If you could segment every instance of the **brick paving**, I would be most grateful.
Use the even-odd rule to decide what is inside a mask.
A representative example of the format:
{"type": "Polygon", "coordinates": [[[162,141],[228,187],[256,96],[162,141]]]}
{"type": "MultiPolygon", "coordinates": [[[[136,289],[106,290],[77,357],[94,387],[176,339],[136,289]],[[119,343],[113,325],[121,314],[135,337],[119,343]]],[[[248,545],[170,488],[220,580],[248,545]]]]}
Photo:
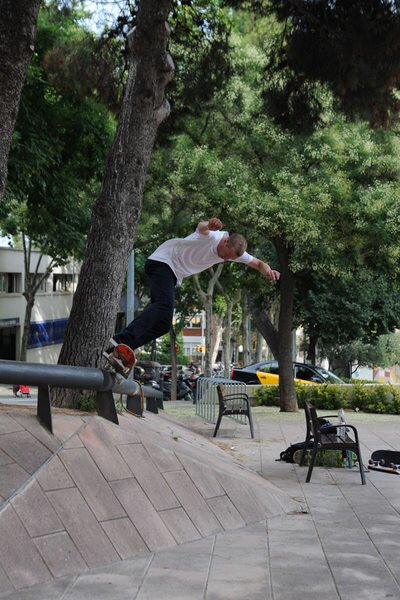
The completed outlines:
{"type": "MultiPolygon", "coordinates": [[[[45,434],[41,440],[25,413],[23,424],[11,410],[7,412],[7,425],[0,423],[0,436],[28,431],[34,438],[32,458],[23,457],[11,442],[1,444],[0,467],[14,465],[22,469],[25,480],[3,496],[0,513],[0,598],[10,600],[68,600],[107,598],[130,600],[207,599],[295,600],[308,599],[377,600],[388,598],[400,600],[400,477],[373,472],[367,474],[367,486],[361,486],[358,469],[315,468],[310,484],[304,484],[306,469],[275,461],[282,449],[304,437],[304,418],[302,414],[283,414],[274,409],[254,409],[256,437],[251,441],[248,428],[224,418],[217,440],[210,439],[214,428],[194,415],[194,406],[182,402],[167,404],[165,414],[147,414],[144,420],[122,416],[120,428],[97,417],[67,417],[67,422],[56,415],[52,450],[45,434]],[[28,471],[39,462],[34,474],[28,471]]],[[[348,420],[358,428],[366,463],[371,451],[380,448],[400,448],[400,417],[362,414],[351,414],[348,420]]]]}

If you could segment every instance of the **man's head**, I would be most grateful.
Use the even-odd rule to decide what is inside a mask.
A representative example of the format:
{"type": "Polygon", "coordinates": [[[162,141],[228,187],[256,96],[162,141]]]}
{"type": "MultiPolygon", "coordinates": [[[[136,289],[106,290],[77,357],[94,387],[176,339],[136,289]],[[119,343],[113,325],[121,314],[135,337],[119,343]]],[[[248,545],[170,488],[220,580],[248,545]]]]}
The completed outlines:
{"type": "Polygon", "coordinates": [[[228,234],[223,237],[218,244],[217,249],[217,253],[219,257],[225,260],[233,260],[243,255],[246,250],[247,246],[247,242],[245,238],[241,234],[233,233],[229,235],[228,234]]]}

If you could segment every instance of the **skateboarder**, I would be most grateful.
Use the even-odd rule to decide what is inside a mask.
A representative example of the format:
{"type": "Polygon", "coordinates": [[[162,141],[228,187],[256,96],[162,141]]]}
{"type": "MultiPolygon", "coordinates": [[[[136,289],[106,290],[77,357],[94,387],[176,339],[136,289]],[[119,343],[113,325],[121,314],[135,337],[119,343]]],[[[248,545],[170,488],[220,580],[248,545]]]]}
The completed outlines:
{"type": "Polygon", "coordinates": [[[132,368],[135,362],[133,350],[163,335],[169,331],[172,321],[175,303],[175,286],[181,284],[183,278],[203,271],[216,264],[226,261],[242,263],[258,271],[268,279],[277,282],[281,273],[270,268],[268,264],[246,252],[247,242],[243,235],[221,231],[222,224],[219,218],[214,217],[207,221],[203,221],[199,223],[195,232],[184,238],[170,239],[159,246],[146,262],[145,271],[150,280],[151,302],[124,330],[115,335],[112,341],[113,346],[107,349],[104,354],[108,360],[126,376],[132,368]]]}

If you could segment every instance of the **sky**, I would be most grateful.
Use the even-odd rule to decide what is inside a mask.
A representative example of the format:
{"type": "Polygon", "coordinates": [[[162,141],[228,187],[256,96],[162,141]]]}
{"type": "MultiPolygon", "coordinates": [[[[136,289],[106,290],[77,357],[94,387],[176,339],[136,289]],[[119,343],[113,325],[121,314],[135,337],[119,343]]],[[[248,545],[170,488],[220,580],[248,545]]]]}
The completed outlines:
{"type": "Polygon", "coordinates": [[[92,13],[92,18],[88,22],[88,26],[95,31],[99,32],[104,28],[104,24],[111,25],[115,22],[116,17],[121,13],[123,8],[126,7],[126,1],[122,0],[83,0],[84,7],[92,13]]]}

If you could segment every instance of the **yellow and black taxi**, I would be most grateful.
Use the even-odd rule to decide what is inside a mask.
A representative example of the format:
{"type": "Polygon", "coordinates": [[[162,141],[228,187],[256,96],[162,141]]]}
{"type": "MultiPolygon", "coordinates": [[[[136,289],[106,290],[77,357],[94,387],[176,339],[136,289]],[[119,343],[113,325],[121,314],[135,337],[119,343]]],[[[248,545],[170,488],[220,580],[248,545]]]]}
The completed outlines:
{"type": "MultiPolygon", "coordinates": [[[[235,380],[243,382],[250,385],[254,384],[275,385],[279,384],[279,363],[276,361],[263,361],[246,366],[241,368],[235,367],[232,370],[231,378],[235,380]]],[[[298,362],[293,362],[293,376],[296,383],[307,384],[319,384],[323,383],[340,384],[344,383],[340,378],[333,373],[321,367],[298,362]]]]}

